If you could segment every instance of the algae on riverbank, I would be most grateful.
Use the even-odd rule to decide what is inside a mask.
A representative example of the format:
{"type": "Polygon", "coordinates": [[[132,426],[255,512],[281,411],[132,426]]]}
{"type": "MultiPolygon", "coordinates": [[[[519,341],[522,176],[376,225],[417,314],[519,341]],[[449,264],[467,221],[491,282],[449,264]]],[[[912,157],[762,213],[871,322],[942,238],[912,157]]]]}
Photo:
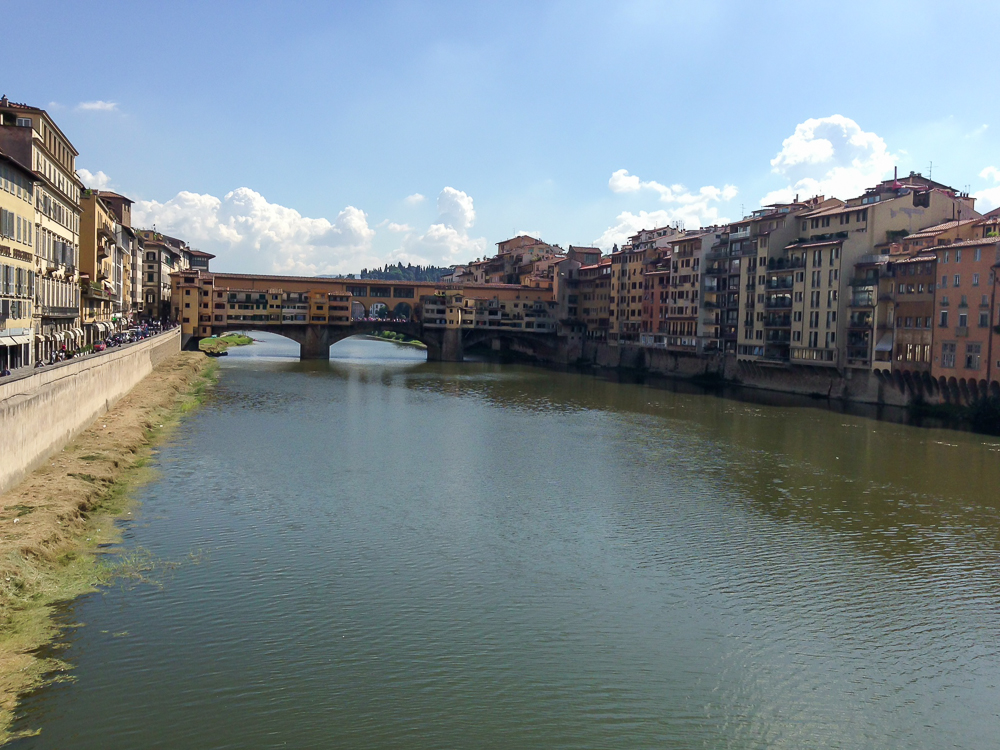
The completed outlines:
{"type": "Polygon", "coordinates": [[[200,350],[206,353],[215,354],[220,354],[225,352],[231,346],[242,346],[249,345],[254,343],[254,339],[249,336],[237,333],[233,333],[218,337],[213,337],[202,339],[199,343],[200,350]]]}
{"type": "Polygon", "coordinates": [[[213,362],[198,354],[184,352],[165,361],[108,412],[0,500],[0,744],[10,738],[8,730],[19,695],[67,669],[57,658],[39,656],[38,650],[58,634],[51,616],[52,604],[74,598],[127,572],[102,560],[98,547],[119,540],[115,520],[128,512],[132,489],[152,478],[147,463],[151,445],[184,412],[199,404],[216,370],[213,362]]]}
{"type": "Polygon", "coordinates": [[[369,335],[373,338],[390,342],[402,345],[412,346],[417,348],[426,349],[426,345],[422,342],[411,338],[401,333],[390,331],[377,331],[369,335]]]}

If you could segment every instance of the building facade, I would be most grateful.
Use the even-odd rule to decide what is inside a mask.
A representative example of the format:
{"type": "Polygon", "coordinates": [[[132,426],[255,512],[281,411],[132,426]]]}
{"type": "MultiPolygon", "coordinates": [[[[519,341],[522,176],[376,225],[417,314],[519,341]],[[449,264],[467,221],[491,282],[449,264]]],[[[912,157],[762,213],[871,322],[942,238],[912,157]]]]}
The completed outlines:
{"type": "Polygon", "coordinates": [[[33,362],[35,332],[34,305],[36,274],[34,247],[36,240],[34,214],[35,177],[32,172],[0,151],[0,371],[30,366],[33,362]]]}
{"type": "Polygon", "coordinates": [[[34,357],[47,360],[57,350],[75,348],[82,343],[83,332],[79,324],[80,294],[78,264],[81,184],[75,172],[75,160],[78,154],[73,145],[44,110],[12,102],[3,96],[0,100],[0,149],[20,164],[32,170],[36,179],[34,194],[34,245],[36,269],[35,304],[33,309],[36,337],[34,357]]]}

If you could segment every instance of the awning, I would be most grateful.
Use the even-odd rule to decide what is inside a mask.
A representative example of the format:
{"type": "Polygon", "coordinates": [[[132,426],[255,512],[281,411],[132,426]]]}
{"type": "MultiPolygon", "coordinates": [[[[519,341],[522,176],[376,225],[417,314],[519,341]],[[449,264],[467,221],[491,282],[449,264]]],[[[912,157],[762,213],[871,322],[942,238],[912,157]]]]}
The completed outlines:
{"type": "Polygon", "coordinates": [[[83,338],[84,336],[84,332],[81,328],[76,328],[71,331],[79,338],[83,338]]]}
{"type": "Polygon", "coordinates": [[[26,344],[31,342],[31,334],[23,334],[21,335],[16,335],[6,337],[10,339],[12,344],[17,345],[26,344]]]}
{"type": "Polygon", "coordinates": [[[893,333],[885,333],[878,341],[875,348],[875,352],[892,352],[893,348],[893,333]]]}

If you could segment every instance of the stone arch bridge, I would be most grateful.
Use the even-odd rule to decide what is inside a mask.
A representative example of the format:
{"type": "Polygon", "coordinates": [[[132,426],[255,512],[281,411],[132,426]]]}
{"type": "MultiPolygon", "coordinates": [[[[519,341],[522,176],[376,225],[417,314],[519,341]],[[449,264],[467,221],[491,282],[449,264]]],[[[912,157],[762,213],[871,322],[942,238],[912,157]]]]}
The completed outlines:
{"type": "Polygon", "coordinates": [[[462,361],[467,348],[482,344],[501,351],[510,350],[545,359],[553,358],[559,349],[552,292],[507,285],[451,285],[422,282],[394,282],[363,280],[198,272],[179,272],[172,275],[172,304],[174,316],[181,322],[183,347],[196,350],[201,338],[237,331],[268,331],[299,343],[301,359],[329,359],[331,346],[344,338],[384,331],[398,332],[426,344],[429,361],[462,361]],[[495,301],[495,305],[479,322],[474,306],[453,304],[455,296],[495,301]],[[527,325],[545,327],[526,331],[527,325]]]}

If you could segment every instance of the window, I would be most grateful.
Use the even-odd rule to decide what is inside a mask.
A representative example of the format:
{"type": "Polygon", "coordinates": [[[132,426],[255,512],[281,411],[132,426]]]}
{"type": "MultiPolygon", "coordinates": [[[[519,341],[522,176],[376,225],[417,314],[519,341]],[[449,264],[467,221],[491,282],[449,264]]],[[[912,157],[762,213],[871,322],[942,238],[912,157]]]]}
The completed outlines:
{"type": "Polygon", "coordinates": [[[981,350],[981,343],[967,343],[966,348],[965,369],[978,370],[980,366],[981,350]]]}
{"type": "Polygon", "coordinates": [[[956,343],[943,343],[942,346],[941,365],[945,368],[955,368],[956,348],[956,343]]]}
{"type": "Polygon", "coordinates": [[[968,315],[965,313],[960,313],[958,316],[958,326],[961,328],[966,328],[968,324],[968,315]]]}
{"type": "Polygon", "coordinates": [[[943,309],[940,313],[939,327],[944,328],[948,328],[948,311],[943,309]]]}
{"type": "Polygon", "coordinates": [[[960,276],[959,274],[955,274],[953,278],[953,286],[955,287],[959,287],[960,285],[960,276]]]}
{"type": "Polygon", "coordinates": [[[941,278],[941,282],[939,286],[939,288],[943,289],[948,287],[948,279],[947,275],[943,275],[941,278]]]}
{"type": "Polygon", "coordinates": [[[147,273],[147,282],[151,283],[154,282],[154,273],[147,273]]]}
{"type": "Polygon", "coordinates": [[[989,326],[989,312],[979,312],[979,327],[984,328],[989,326]]]}
{"type": "Polygon", "coordinates": [[[961,251],[962,250],[958,249],[955,252],[955,262],[960,264],[961,260],[961,251]]]}
{"type": "Polygon", "coordinates": [[[912,328],[912,317],[906,317],[905,320],[905,328],[912,328]]]}
{"type": "Polygon", "coordinates": [[[978,273],[974,273],[972,277],[972,286],[976,287],[979,286],[980,279],[980,275],[978,273]]]}
{"type": "Polygon", "coordinates": [[[980,248],[976,248],[974,252],[974,260],[977,261],[977,262],[981,260],[981,255],[982,249],[980,248]]]}
{"type": "Polygon", "coordinates": [[[950,251],[944,251],[942,255],[942,262],[946,264],[949,263],[950,255],[950,251]]]}

